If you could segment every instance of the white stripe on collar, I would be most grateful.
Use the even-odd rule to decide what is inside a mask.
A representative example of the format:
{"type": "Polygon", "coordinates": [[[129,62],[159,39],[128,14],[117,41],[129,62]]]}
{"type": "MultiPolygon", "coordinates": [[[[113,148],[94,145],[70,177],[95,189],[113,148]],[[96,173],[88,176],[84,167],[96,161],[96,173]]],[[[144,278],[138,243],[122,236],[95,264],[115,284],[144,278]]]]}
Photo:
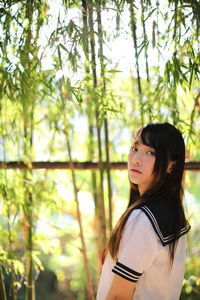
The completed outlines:
{"type": "MultiPolygon", "coordinates": [[[[161,231],[157,221],[155,217],[151,211],[147,206],[143,206],[141,207],[140,207],[145,213],[152,223],[153,226],[161,241],[163,245],[164,246],[168,244],[174,240],[174,234],[172,234],[168,236],[164,237],[161,231]]],[[[177,237],[179,237],[184,234],[188,232],[190,228],[190,225],[187,223],[185,227],[184,227],[178,232],[177,237]]]]}

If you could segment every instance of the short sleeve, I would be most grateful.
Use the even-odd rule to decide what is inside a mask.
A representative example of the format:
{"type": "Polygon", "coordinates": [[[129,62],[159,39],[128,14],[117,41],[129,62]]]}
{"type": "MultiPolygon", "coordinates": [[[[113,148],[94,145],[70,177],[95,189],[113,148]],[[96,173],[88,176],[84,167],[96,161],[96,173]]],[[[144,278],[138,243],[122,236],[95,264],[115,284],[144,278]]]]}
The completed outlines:
{"type": "Polygon", "coordinates": [[[137,282],[142,275],[145,270],[151,265],[157,254],[158,250],[158,239],[156,234],[149,220],[143,211],[139,209],[135,209],[129,217],[124,230],[120,244],[118,258],[112,272],[128,280],[133,282],[137,282]]]}

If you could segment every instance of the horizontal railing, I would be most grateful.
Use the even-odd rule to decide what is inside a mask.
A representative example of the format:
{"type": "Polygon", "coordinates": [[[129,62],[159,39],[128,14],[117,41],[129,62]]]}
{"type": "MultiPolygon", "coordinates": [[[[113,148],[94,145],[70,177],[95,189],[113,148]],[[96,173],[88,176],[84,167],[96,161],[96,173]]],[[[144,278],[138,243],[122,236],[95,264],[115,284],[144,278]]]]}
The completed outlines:
{"type": "MultiPolygon", "coordinates": [[[[15,161],[5,162],[1,161],[0,164],[0,169],[24,169],[22,170],[31,169],[70,169],[70,162],[66,161],[62,161],[46,162],[42,161],[25,163],[26,162],[19,161],[15,161]]],[[[81,170],[98,170],[100,166],[100,163],[96,162],[78,162],[74,161],[73,164],[74,165],[74,169],[81,170]]],[[[126,170],[127,168],[127,162],[110,162],[109,165],[110,169],[115,170],[126,170]]],[[[200,171],[200,162],[185,162],[185,170],[198,171],[200,171]]],[[[107,165],[107,163],[106,162],[102,162],[102,166],[105,170],[107,165]]]]}

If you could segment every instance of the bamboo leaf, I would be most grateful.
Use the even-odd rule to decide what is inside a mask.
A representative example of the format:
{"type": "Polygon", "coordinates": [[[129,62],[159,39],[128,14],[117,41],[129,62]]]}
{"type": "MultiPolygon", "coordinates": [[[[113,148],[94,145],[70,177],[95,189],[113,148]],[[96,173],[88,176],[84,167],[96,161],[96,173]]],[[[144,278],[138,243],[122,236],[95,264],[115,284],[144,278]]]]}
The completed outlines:
{"type": "Polygon", "coordinates": [[[120,16],[119,11],[117,11],[116,18],[116,27],[117,33],[119,31],[120,25],[120,16]]]}
{"type": "Polygon", "coordinates": [[[190,74],[189,85],[189,89],[191,89],[193,77],[194,70],[193,65],[191,62],[190,69],[190,74]]]}
{"type": "Polygon", "coordinates": [[[60,43],[59,45],[62,49],[68,53],[69,53],[69,52],[66,47],[62,44],[60,43]]]}
{"type": "Polygon", "coordinates": [[[169,83],[170,85],[170,77],[171,69],[171,65],[170,61],[167,61],[166,65],[165,66],[164,76],[165,82],[169,83]]]}
{"type": "Polygon", "coordinates": [[[144,20],[145,23],[152,15],[157,9],[158,8],[155,8],[152,10],[151,11],[148,15],[144,20]]]}
{"type": "Polygon", "coordinates": [[[43,271],[44,271],[44,268],[41,261],[38,257],[39,254],[40,256],[40,252],[38,251],[33,251],[32,254],[33,259],[35,263],[36,267],[43,271]]]}
{"type": "Polygon", "coordinates": [[[109,69],[111,70],[106,70],[106,73],[121,73],[122,71],[114,69],[109,69]]]}
{"type": "Polygon", "coordinates": [[[155,19],[153,22],[152,37],[152,42],[153,48],[155,48],[156,40],[156,30],[155,30],[157,25],[155,19]]]}
{"type": "Polygon", "coordinates": [[[147,41],[145,47],[145,55],[147,55],[148,49],[150,43],[151,42],[147,41]]]}
{"type": "Polygon", "coordinates": [[[146,46],[146,41],[144,40],[140,46],[138,53],[137,57],[138,56],[139,57],[142,51],[146,46]]]}
{"type": "Polygon", "coordinates": [[[62,60],[61,55],[60,46],[57,46],[58,54],[59,61],[61,69],[62,69],[62,60]]]}

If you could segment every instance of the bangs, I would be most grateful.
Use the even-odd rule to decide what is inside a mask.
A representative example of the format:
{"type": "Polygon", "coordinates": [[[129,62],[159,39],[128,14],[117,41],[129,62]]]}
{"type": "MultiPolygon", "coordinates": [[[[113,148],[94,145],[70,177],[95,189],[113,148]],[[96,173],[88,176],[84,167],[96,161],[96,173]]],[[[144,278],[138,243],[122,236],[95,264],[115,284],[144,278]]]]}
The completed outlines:
{"type": "Polygon", "coordinates": [[[143,126],[145,127],[141,127],[136,133],[134,137],[134,139],[138,141],[138,142],[147,146],[155,149],[156,151],[157,145],[157,140],[155,132],[154,133],[153,128],[151,128],[148,126],[143,126]]]}

